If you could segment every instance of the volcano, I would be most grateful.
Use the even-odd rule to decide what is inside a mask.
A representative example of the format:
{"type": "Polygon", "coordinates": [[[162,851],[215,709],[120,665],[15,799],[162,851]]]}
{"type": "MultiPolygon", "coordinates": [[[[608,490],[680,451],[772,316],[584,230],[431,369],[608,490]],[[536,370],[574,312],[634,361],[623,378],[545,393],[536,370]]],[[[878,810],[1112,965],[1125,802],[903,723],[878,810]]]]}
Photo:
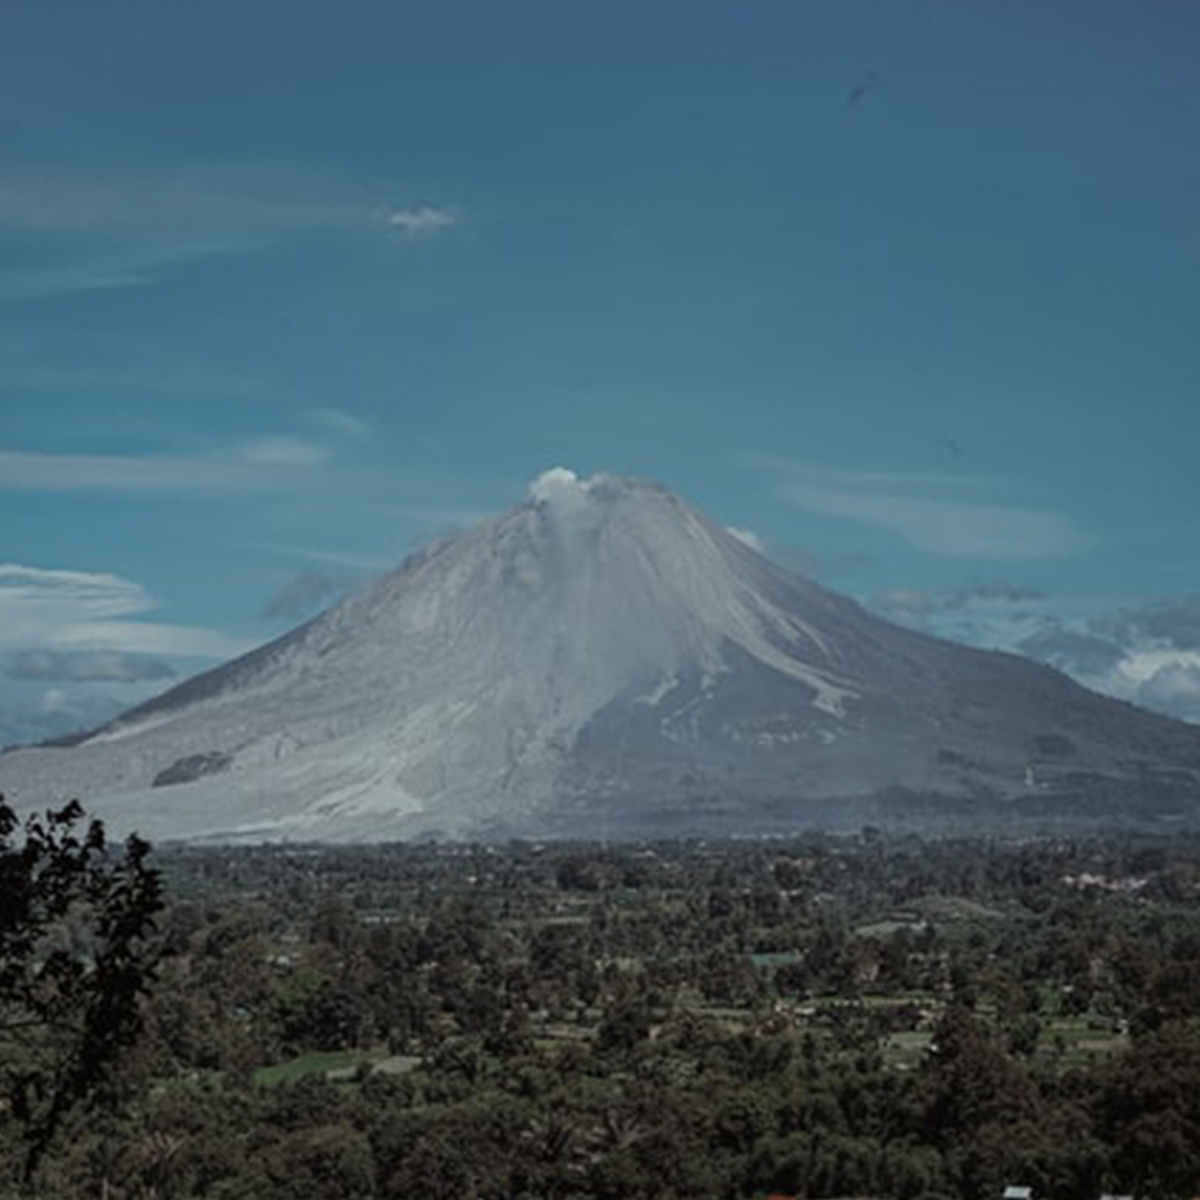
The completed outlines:
{"type": "Polygon", "coordinates": [[[178,686],[67,744],[17,749],[0,757],[0,790],[24,808],[78,796],[113,827],[163,839],[343,841],[418,837],[603,836],[781,832],[803,825],[920,820],[967,830],[982,822],[1090,816],[1193,817],[1200,809],[1200,729],[1090,692],[1052,669],[1009,654],[972,649],[891,625],[846,599],[783,569],[670,492],[647,482],[554,469],[536,479],[522,504],[494,520],[417,553],[385,577],[277,640],[178,686]]]}

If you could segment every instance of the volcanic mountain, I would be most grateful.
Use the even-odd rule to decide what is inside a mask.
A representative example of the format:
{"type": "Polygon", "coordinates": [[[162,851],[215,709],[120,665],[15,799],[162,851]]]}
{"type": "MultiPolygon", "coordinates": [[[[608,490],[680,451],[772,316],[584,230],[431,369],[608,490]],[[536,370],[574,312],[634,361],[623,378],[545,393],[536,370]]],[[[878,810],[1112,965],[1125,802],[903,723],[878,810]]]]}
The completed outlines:
{"type": "Polygon", "coordinates": [[[1015,656],[967,648],[885,623],[851,601],[787,572],[671,493],[646,482],[601,476],[586,481],[558,468],[536,479],[523,503],[504,515],[416,554],[390,574],[283,637],[182,684],[68,744],[19,749],[0,756],[0,790],[24,808],[77,795],[114,826],[161,838],[372,840],[417,836],[525,836],[778,831],[815,820],[844,824],[918,815],[961,825],[1021,814],[1194,813],[1200,809],[1200,729],[1093,694],[1049,668],[1015,656]]]}

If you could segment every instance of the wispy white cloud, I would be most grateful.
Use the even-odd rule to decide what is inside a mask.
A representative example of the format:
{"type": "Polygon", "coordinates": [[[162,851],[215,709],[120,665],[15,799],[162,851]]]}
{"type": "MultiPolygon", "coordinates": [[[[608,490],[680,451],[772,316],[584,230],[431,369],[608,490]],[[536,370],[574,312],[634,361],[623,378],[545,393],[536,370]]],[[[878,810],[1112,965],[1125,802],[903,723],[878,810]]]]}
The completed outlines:
{"type": "Polygon", "coordinates": [[[1122,638],[1134,637],[1183,649],[1200,650],[1200,595],[1190,595],[1123,609],[1100,622],[1100,627],[1105,631],[1122,638]]]}
{"type": "Polygon", "coordinates": [[[995,649],[1019,651],[1026,640],[1060,619],[1067,605],[1062,599],[1039,590],[1004,582],[984,582],[938,591],[915,588],[894,588],[867,598],[868,607],[893,622],[968,644],[995,649]]]}
{"type": "Polygon", "coordinates": [[[1068,661],[1061,666],[1080,682],[1096,690],[1187,720],[1200,723],[1200,652],[1158,646],[1116,645],[1113,661],[1106,667],[1068,661]]]}
{"type": "Polygon", "coordinates": [[[291,163],[179,163],[150,170],[125,167],[87,170],[28,165],[0,161],[0,230],[22,235],[31,247],[52,246],[57,256],[52,261],[0,272],[0,299],[9,301],[89,290],[131,287],[150,283],[166,265],[214,255],[244,252],[295,234],[339,235],[401,232],[406,240],[427,239],[452,229],[460,220],[459,209],[431,204],[404,206],[381,204],[376,190],[340,172],[291,163]],[[64,240],[76,249],[72,262],[60,260],[64,240]]]}
{"type": "Polygon", "coordinates": [[[1068,514],[1047,509],[977,498],[980,491],[997,485],[959,475],[844,470],[757,455],[746,462],[768,470],[777,477],[776,490],[780,496],[803,510],[883,528],[899,536],[919,551],[938,555],[1003,560],[1066,557],[1086,551],[1093,543],[1068,514]]]}
{"type": "Polygon", "coordinates": [[[123,492],[156,491],[221,493],[291,491],[309,484],[312,470],[324,468],[333,455],[327,446],[291,435],[275,435],[252,439],[219,451],[191,454],[150,454],[126,455],[60,454],[0,449],[0,491],[106,491],[123,492]]]}
{"type": "Polygon", "coordinates": [[[318,465],[329,460],[332,452],[328,447],[294,435],[276,435],[252,440],[239,447],[235,453],[247,462],[260,465],[305,467],[318,465]]]}
{"type": "Polygon", "coordinates": [[[0,603],[4,605],[5,618],[0,624],[0,637],[10,638],[23,629],[23,619],[38,628],[67,614],[75,616],[85,612],[89,618],[106,619],[144,612],[154,606],[147,592],[137,583],[112,574],[40,568],[13,563],[0,563],[0,603]]]}
{"type": "Polygon", "coordinates": [[[19,654],[29,651],[81,651],[124,654],[137,653],[185,657],[218,658],[231,657],[250,648],[243,639],[203,628],[128,619],[148,614],[157,607],[151,596],[136,582],[112,574],[41,568],[20,564],[0,564],[0,651],[19,654]]]}
{"type": "Polygon", "coordinates": [[[0,451],[0,489],[11,491],[60,491],[105,490],[124,491],[214,488],[234,483],[247,472],[244,462],[231,472],[230,463],[175,455],[124,455],[60,454],[20,451],[0,451]]]}
{"type": "Polygon", "coordinates": [[[367,422],[358,416],[336,407],[328,407],[310,411],[307,415],[308,420],[314,425],[326,431],[348,439],[361,439],[369,434],[370,428],[367,422]]]}
{"type": "Polygon", "coordinates": [[[452,228],[459,222],[459,215],[454,209],[429,205],[422,205],[418,207],[394,209],[387,214],[387,224],[394,229],[400,229],[408,238],[427,238],[452,228]]]}
{"type": "Polygon", "coordinates": [[[173,624],[124,620],[103,622],[81,620],[58,628],[53,633],[51,641],[54,646],[104,649],[127,653],[138,653],[219,660],[235,657],[253,648],[254,642],[215,630],[173,624]]]}
{"type": "MultiPolygon", "coordinates": [[[[85,366],[65,366],[37,361],[0,364],[0,389],[27,392],[91,390],[100,387],[130,391],[249,400],[285,400],[293,398],[290,390],[262,377],[215,371],[205,367],[184,366],[176,369],[142,370],[125,366],[115,367],[101,361],[85,366]]],[[[7,349],[0,343],[0,356],[7,349]]],[[[18,347],[17,356],[24,350],[18,347]]]]}
{"type": "Polygon", "coordinates": [[[1126,697],[1195,722],[1200,722],[1200,595],[1192,595],[1123,609],[1114,614],[1093,618],[1088,631],[1098,637],[1106,638],[1122,651],[1113,669],[1114,688],[1126,697]]]}
{"type": "Polygon", "coordinates": [[[870,606],[890,619],[916,627],[932,617],[977,611],[1001,611],[1007,615],[1037,610],[1052,598],[1041,590],[1002,581],[994,581],[968,585],[941,592],[902,588],[888,590],[871,598],[870,606]]]}
{"type": "Polygon", "coordinates": [[[387,226],[425,234],[451,228],[458,220],[457,209],[429,204],[414,206],[380,206],[377,189],[336,170],[292,162],[254,163],[223,162],[166,164],[149,170],[120,166],[96,169],[35,167],[7,161],[0,176],[0,226],[28,232],[100,237],[135,237],[137,241],[257,237],[304,230],[351,231],[387,226]]]}
{"type": "Polygon", "coordinates": [[[150,281],[151,277],[139,264],[129,261],[109,264],[95,261],[86,261],[63,267],[48,267],[13,270],[0,270],[0,302],[47,297],[79,292],[119,289],[140,286],[150,281]]]}
{"type": "Polygon", "coordinates": [[[1138,694],[1143,703],[1196,723],[1200,723],[1200,654],[1191,654],[1186,658],[1160,668],[1140,686],[1138,694]]]}
{"type": "Polygon", "coordinates": [[[1083,680],[1102,679],[1115,669],[1127,653],[1117,642],[1094,632],[1086,622],[1075,620],[1065,620],[1052,614],[1044,623],[1014,643],[1016,650],[1083,680]]]}
{"type": "Polygon", "coordinates": [[[146,285],[158,278],[163,269],[195,259],[242,252],[252,244],[246,241],[228,241],[181,239],[168,243],[129,244],[100,253],[86,252],[70,263],[0,270],[0,302],[33,299],[86,291],[121,289],[146,285]]]}

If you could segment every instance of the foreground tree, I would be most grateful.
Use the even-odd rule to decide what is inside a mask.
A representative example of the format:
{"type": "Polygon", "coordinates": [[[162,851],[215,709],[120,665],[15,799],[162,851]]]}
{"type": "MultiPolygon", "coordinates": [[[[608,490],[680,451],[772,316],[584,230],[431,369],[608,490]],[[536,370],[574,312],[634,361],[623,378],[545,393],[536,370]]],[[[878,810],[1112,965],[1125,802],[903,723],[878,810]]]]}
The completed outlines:
{"type": "Polygon", "coordinates": [[[69,1115],[104,1097],[120,1055],[134,1043],[141,1028],[141,999],[153,976],[153,951],[147,939],[162,904],[159,874],[145,863],[150,845],[133,835],[119,854],[109,849],[100,821],[84,822],[85,812],[77,801],[23,823],[0,796],[0,1132],[17,1138],[15,1173],[23,1189],[30,1186],[48,1149],[69,1115]]]}

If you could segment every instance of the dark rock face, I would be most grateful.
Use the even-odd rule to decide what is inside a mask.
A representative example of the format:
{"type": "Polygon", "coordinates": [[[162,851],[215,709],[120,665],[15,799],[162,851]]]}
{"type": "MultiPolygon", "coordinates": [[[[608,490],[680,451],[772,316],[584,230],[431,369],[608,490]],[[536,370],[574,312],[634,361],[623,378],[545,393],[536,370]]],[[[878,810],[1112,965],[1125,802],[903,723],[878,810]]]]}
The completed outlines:
{"type": "Polygon", "coordinates": [[[156,774],[151,783],[151,787],[161,787],[191,782],[204,776],[219,773],[227,769],[231,761],[230,755],[222,752],[205,753],[189,755],[179,759],[156,774]]]}
{"type": "Polygon", "coordinates": [[[28,749],[0,757],[0,789],[32,802],[67,792],[102,798],[113,821],[162,837],[377,839],[437,833],[451,836],[781,831],[814,821],[841,825],[893,820],[945,827],[1080,815],[1192,817],[1200,807],[1200,729],[1089,692],[1052,669],[1012,655],[973,650],[890,625],[848,600],[778,567],[668,492],[642,482],[548,472],[512,512],[412,558],[395,572],[280,639],[178,686],[69,746],[28,749]]]}

